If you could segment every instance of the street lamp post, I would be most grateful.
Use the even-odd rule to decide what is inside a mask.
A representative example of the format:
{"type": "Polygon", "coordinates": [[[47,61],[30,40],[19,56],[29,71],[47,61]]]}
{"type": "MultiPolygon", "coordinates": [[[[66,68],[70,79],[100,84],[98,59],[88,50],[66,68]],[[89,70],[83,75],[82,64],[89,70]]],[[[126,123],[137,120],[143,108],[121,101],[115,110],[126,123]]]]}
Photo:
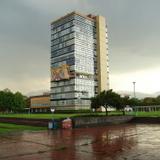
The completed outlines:
{"type": "Polygon", "coordinates": [[[136,98],[135,87],[136,82],[133,82],[133,90],[134,98],[136,98]]]}
{"type": "Polygon", "coordinates": [[[54,120],[54,116],[55,108],[53,107],[50,108],[52,115],[52,122],[54,120]]]}
{"type": "Polygon", "coordinates": [[[79,104],[81,108],[81,93],[79,93],[78,96],[78,106],[79,104]]]}
{"type": "Polygon", "coordinates": [[[52,105],[50,108],[50,110],[52,114],[52,121],[49,121],[48,124],[48,128],[51,129],[55,129],[56,125],[55,127],[54,116],[55,109],[52,105]]]}

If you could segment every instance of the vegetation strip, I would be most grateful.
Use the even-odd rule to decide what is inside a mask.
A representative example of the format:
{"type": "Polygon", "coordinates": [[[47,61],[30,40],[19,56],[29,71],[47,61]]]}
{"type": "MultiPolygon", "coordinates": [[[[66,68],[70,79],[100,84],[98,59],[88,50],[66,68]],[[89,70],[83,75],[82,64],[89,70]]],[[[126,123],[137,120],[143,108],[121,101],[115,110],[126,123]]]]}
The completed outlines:
{"type": "Polygon", "coordinates": [[[9,133],[17,132],[22,131],[37,131],[44,130],[47,128],[45,127],[36,127],[23,125],[19,125],[7,123],[0,123],[0,134],[9,133]]]}

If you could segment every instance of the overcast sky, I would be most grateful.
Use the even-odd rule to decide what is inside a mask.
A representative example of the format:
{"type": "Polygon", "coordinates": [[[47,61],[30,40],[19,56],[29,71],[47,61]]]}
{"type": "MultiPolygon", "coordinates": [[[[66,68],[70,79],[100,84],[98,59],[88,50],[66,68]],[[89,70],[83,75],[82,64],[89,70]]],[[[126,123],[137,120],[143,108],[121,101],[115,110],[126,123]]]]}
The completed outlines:
{"type": "Polygon", "coordinates": [[[108,27],[110,68],[110,88],[112,88],[116,91],[121,90],[133,91],[133,86],[132,82],[136,80],[136,91],[151,93],[160,91],[160,22],[159,18],[160,16],[160,0],[0,0],[0,89],[9,88],[14,91],[19,90],[25,94],[32,91],[49,89],[50,85],[49,81],[50,79],[50,22],[74,10],[78,11],[85,14],[91,13],[97,15],[102,15],[106,17],[108,27]]]}

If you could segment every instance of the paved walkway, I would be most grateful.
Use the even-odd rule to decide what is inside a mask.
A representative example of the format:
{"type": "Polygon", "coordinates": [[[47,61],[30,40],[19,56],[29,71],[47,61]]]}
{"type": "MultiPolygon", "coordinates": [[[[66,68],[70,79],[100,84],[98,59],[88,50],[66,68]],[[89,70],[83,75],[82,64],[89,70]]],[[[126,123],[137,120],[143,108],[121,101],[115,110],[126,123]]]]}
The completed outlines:
{"type": "Polygon", "coordinates": [[[158,160],[160,156],[159,150],[160,146],[160,125],[121,125],[104,127],[88,128],[84,129],[62,130],[53,131],[33,132],[28,132],[19,133],[11,135],[0,135],[0,159],[3,160],[113,160],[128,160],[133,160],[131,159],[140,160],[146,159],[153,160],[158,160]]]}

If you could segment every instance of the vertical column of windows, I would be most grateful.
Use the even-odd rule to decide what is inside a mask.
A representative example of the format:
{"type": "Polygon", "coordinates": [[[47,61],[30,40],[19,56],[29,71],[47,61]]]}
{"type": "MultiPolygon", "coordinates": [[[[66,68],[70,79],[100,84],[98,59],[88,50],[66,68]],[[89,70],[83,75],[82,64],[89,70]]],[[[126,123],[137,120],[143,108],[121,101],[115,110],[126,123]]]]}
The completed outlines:
{"type": "MultiPolygon", "coordinates": [[[[75,14],[72,18],[67,17],[59,22],[52,25],[52,33],[51,42],[52,47],[51,50],[51,67],[57,67],[61,66],[61,64],[65,63],[70,65],[74,69],[76,73],[79,73],[79,76],[75,78],[74,89],[73,86],[65,86],[64,81],[55,82],[51,83],[52,88],[51,93],[53,101],[52,104],[56,106],[75,105],[89,105],[90,101],[89,98],[94,96],[94,77],[93,79],[94,72],[94,68],[95,46],[95,23],[85,18],[75,14]],[[63,23],[67,23],[64,26],[63,23]]],[[[71,79],[66,81],[67,82],[71,82],[71,79]]]]}
{"type": "MultiPolygon", "coordinates": [[[[69,66],[73,66],[74,64],[74,41],[73,22],[74,21],[67,22],[65,19],[64,21],[68,23],[65,24],[60,26],[56,25],[58,26],[55,25],[52,32],[51,41],[51,46],[52,44],[51,51],[51,65],[53,68],[61,66],[63,64],[68,64],[69,66]]],[[[52,82],[51,87],[52,85],[51,92],[51,98],[53,101],[52,105],[58,106],[65,105],[69,104],[69,102],[73,104],[72,102],[67,100],[67,99],[72,98],[74,98],[74,93],[71,91],[74,91],[74,86],[65,86],[63,85],[71,84],[73,83],[72,79],[65,81],[61,80],[63,81],[52,82]]]]}
{"type": "MultiPolygon", "coordinates": [[[[80,72],[86,74],[94,75],[94,59],[93,61],[94,55],[94,47],[93,42],[94,44],[93,33],[93,24],[91,23],[87,23],[90,22],[83,19],[85,18],[76,17],[76,20],[74,21],[75,27],[74,26],[75,36],[75,59],[75,68],[76,72],[80,72]]],[[[77,92],[76,94],[77,98],[80,97],[83,99],[84,98],[88,98],[94,96],[94,79],[92,78],[84,79],[83,76],[81,78],[79,77],[76,78],[76,88],[77,92]]],[[[85,100],[82,100],[81,103],[84,103],[84,101],[86,105],[89,105],[90,102],[85,100]]],[[[78,103],[78,102],[79,101],[75,102],[78,103]]]]}

